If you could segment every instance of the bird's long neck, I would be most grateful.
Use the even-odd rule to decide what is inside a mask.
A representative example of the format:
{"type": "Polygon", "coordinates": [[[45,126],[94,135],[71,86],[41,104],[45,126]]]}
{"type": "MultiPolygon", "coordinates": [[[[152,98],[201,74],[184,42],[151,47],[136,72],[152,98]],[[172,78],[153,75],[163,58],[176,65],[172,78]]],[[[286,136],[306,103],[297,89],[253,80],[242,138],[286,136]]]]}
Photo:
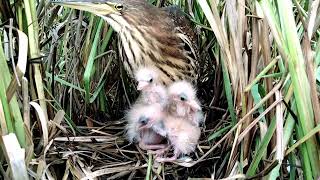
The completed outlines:
{"type": "Polygon", "coordinates": [[[105,19],[119,35],[122,43],[121,44],[127,58],[124,58],[124,66],[128,73],[132,76],[137,69],[142,66],[150,66],[156,69],[160,77],[159,81],[165,84],[168,84],[173,81],[185,79],[186,75],[191,73],[192,69],[194,69],[194,61],[182,50],[184,43],[181,39],[187,37],[178,32],[174,33],[174,30],[166,26],[166,24],[145,24],[135,25],[136,19],[114,14],[112,14],[107,17],[104,17],[105,19]]]}

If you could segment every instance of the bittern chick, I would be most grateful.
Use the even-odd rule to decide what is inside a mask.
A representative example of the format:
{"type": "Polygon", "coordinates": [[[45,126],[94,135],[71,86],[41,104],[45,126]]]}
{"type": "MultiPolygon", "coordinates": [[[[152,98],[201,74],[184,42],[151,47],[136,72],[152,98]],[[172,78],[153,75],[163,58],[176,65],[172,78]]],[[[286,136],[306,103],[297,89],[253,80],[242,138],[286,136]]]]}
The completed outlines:
{"type": "Polygon", "coordinates": [[[156,161],[161,162],[170,162],[174,161],[181,155],[185,154],[189,154],[194,151],[199,140],[201,131],[199,127],[194,125],[180,117],[174,117],[169,115],[165,117],[162,121],[158,121],[159,124],[155,123],[151,126],[158,134],[165,135],[168,139],[174,151],[174,155],[171,157],[158,157],[157,156],[156,161]]]}
{"type": "Polygon", "coordinates": [[[196,90],[192,85],[192,84],[186,81],[179,81],[171,84],[168,88],[168,94],[169,98],[168,103],[168,113],[175,117],[178,117],[186,119],[193,124],[197,126],[203,121],[203,113],[201,109],[200,103],[197,97],[196,96],[196,90]]]}
{"type": "Polygon", "coordinates": [[[127,133],[127,137],[130,142],[138,142],[140,148],[145,150],[152,149],[162,149],[166,147],[167,145],[160,143],[164,140],[164,136],[163,134],[161,135],[156,132],[152,129],[150,128],[141,128],[146,126],[147,124],[159,119],[163,117],[160,104],[146,105],[144,105],[136,103],[128,112],[126,115],[126,120],[127,118],[128,123],[126,127],[127,133]]]}
{"type": "Polygon", "coordinates": [[[156,70],[156,69],[149,67],[143,67],[138,69],[138,70],[135,74],[135,79],[136,79],[138,83],[137,90],[141,91],[141,94],[137,102],[145,104],[150,104],[159,103],[164,107],[166,106],[168,98],[167,93],[167,91],[164,85],[160,84],[158,80],[158,74],[156,70]]]}

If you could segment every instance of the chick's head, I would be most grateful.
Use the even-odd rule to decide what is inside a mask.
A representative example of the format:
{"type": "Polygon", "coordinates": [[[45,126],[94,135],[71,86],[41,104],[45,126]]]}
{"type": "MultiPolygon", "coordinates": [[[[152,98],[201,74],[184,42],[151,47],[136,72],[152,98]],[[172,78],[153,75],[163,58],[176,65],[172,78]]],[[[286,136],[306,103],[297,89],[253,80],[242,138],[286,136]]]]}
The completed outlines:
{"type": "Polygon", "coordinates": [[[158,74],[154,68],[148,67],[145,67],[138,69],[135,74],[135,78],[138,83],[137,90],[141,91],[150,88],[153,84],[157,83],[158,78],[158,74]]]}
{"type": "Polygon", "coordinates": [[[192,85],[192,84],[186,81],[179,81],[171,84],[168,89],[168,93],[171,103],[175,104],[178,106],[190,107],[192,109],[196,111],[197,110],[201,110],[200,104],[196,96],[196,90],[192,85]]]}

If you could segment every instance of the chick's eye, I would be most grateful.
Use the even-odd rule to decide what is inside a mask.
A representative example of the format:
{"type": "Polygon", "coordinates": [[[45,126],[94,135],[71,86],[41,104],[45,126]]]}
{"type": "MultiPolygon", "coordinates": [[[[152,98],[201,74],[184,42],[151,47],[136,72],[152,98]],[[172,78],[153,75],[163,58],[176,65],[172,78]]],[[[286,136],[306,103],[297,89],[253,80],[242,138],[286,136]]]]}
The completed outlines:
{"type": "Polygon", "coordinates": [[[149,81],[151,84],[153,81],[152,77],[149,81]]]}
{"type": "Polygon", "coordinates": [[[143,116],[139,118],[139,122],[143,125],[145,125],[149,122],[149,118],[148,118],[144,116],[143,116]]]}
{"type": "Polygon", "coordinates": [[[118,9],[116,10],[121,11],[123,9],[123,5],[119,4],[115,4],[115,9],[118,9]]]}
{"type": "Polygon", "coordinates": [[[187,101],[187,95],[185,93],[181,93],[179,96],[180,100],[183,101],[187,101]]]}

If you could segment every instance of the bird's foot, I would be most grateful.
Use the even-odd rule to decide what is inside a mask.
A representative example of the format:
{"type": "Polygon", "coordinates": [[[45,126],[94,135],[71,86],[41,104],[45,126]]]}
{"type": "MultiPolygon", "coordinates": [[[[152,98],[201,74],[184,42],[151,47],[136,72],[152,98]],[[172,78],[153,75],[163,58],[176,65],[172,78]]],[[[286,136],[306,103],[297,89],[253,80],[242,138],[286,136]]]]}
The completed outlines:
{"type": "Polygon", "coordinates": [[[160,157],[169,150],[170,150],[171,145],[170,147],[170,145],[167,145],[163,148],[159,149],[155,151],[151,151],[149,152],[156,155],[156,157],[160,157]]]}
{"type": "Polygon", "coordinates": [[[177,156],[173,155],[175,156],[173,156],[169,158],[165,158],[157,157],[155,160],[155,161],[160,162],[173,162],[177,160],[177,156]]]}
{"type": "Polygon", "coordinates": [[[166,148],[168,145],[166,144],[146,144],[142,142],[140,142],[139,145],[140,148],[144,150],[157,150],[166,148]]]}

